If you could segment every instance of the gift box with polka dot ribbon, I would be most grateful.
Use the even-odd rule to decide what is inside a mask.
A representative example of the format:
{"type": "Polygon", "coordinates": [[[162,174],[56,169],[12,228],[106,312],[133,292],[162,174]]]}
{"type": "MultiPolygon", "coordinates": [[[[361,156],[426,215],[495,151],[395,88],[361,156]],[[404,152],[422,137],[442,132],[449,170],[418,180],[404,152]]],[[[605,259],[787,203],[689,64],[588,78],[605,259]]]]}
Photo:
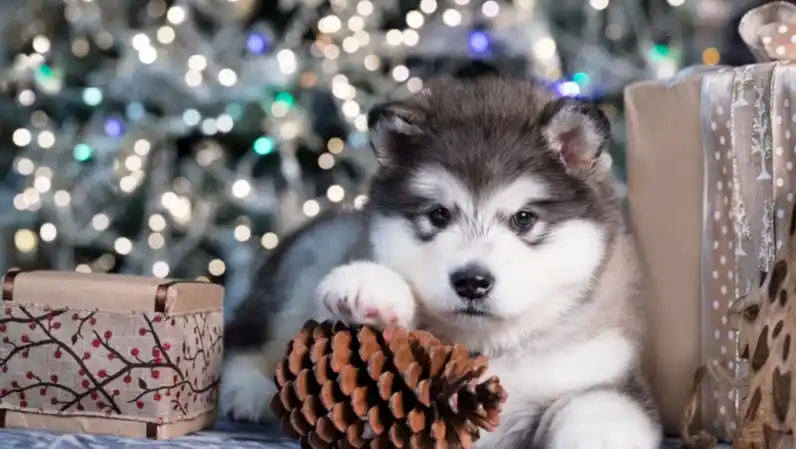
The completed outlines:
{"type": "Polygon", "coordinates": [[[223,287],[209,283],[167,280],[145,277],[48,271],[23,272],[14,270],[7,273],[3,281],[3,303],[0,312],[0,424],[5,427],[40,428],[68,432],[97,433],[162,439],[183,435],[206,427],[214,421],[223,347],[223,287]]]}
{"type": "MultiPolygon", "coordinates": [[[[647,274],[643,297],[647,304],[650,337],[646,362],[654,395],[660,406],[667,433],[686,436],[709,435],[730,443],[740,431],[756,425],[762,436],[762,422],[744,414],[753,398],[748,389],[756,374],[750,367],[756,345],[746,354],[740,342],[761,341],[758,328],[740,326],[738,309],[743,300],[753,295],[774,269],[777,254],[788,240],[796,193],[796,89],[796,51],[796,5],[775,1],[749,11],[740,22],[739,33],[760,63],[741,67],[706,66],[689,68],[671,80],[643,82],[629,87],[625,94],[628,123],[628,191],[631,219],[647,274]]],[[[781,348],[784,334],[766,333],[759,348],[781,348]]],[[[765,405],[771,397],[760,397],[765,405]]],[[[796,398],[795,381],[791,395],[796,398]]],[[[771,388],[763,389],[770,396],[771,388]]]]}

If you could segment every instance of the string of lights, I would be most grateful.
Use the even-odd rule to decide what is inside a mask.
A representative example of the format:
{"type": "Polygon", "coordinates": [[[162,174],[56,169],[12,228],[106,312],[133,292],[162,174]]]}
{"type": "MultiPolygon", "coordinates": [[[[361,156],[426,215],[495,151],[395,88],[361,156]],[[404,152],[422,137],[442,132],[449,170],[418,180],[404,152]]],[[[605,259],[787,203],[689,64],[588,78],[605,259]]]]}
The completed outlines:
{"type": "MultiPolygon", "coordinates": [[[[18,31],[20,38],[0,42],[13,61],[0,75],[0,85],[9,98],[0,101],[0,115],[15,125],[10,137],[14,158],[4,184],[10,202],[0,223],[13,231],[12,255],[3,255],[7,263],[91,272],[115,271],[158,276],[226,278],[229,296],[240,297],[258,257],[276,248],[283,233],[335,203],[361,207],[367,200],[363,185],[375,162],[367,148],[366,110],[385,98],[421,91],[424,80],[447,69],[429,61],[457,63],[470,59],[524,61],[527,75],[545,79],[562,95],[598,95],[637,79],[670,76],[681,64],[677,29],[671,27],[667,44],[657,44],[644,23],[639,4],[628,0],[553,1],[517,0],[510,2],[458,0],[422,0],[406,11],[393,2],[370,0],[282,0],[277,12],[288,21],[278,24],[257,13],[265,5],[256,0],[151,0],[140,2],[99,0],[7,2],[17,12],[3,15],[5,29],[18,31]],[[602,43],[619,42],[631,36],[637,43],[617,58],[602,43]],[[574,12],[582,17],[582,26],[574,31],[557,20],[574,12]],[[343,132],[333,136],[323,128],[334,116],[343,132]]],[[[669,8],[680,7],[685,0],[669,0],[669,8]]]]}

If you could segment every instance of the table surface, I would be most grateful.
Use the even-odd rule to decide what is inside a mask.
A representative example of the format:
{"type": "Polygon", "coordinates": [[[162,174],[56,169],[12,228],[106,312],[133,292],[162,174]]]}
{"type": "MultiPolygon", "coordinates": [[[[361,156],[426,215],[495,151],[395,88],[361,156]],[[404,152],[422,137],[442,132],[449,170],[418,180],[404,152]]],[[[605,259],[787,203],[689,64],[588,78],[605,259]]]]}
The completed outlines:
{"type": "MultiPolygon", "coordinates": [[[[251,425],[221,421],[212,429],[188,436],[165,441],[123,438],[119,437],[75,434],[57,434],[44,431],[9,429],[0,430],[0,448],[5,449],[299,449],[297,444],[282,437],[277,427],[268,425],[251,425]]],[[[674,440],[666,443],[662,449],[679,449],[679,445],[674,440]]],[[[729,446],[721,446],[716,449],[729,449],[729,446]]]]}

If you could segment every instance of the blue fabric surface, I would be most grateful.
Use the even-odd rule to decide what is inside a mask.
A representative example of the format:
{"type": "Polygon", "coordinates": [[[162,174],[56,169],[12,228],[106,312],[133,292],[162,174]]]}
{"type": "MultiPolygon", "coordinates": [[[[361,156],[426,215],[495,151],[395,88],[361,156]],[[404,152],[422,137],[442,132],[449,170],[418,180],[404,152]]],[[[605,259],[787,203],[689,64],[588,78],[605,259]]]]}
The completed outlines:
{"type": "MultiPolygon", "coordinates": [[[[298,445],[280,436],[278,428],[273,426],[261,426],[233,423],[221,421],[211,430],[171,440],[163,441],[77,434],[59,434],[43,431],[6,429],[0,431],[0,448],[5,449],[298,449],[298,445]]],[[[679,449],[677,442],[667,442],[662,449],[679,449]]],[[[716,449],[730,449],[727,445],[716,449]]]]}
{"type": "Polygon", "coordinates": [[[213,429],[174,439],[161,441],[94,435],[70,434],[58,434],[45,431],[9,429],[0,430],[0,449],[298,449],[298,445],[294,442],[281,437],[279,429],[274,426],[258,426],[220,421],[213,429]]]}

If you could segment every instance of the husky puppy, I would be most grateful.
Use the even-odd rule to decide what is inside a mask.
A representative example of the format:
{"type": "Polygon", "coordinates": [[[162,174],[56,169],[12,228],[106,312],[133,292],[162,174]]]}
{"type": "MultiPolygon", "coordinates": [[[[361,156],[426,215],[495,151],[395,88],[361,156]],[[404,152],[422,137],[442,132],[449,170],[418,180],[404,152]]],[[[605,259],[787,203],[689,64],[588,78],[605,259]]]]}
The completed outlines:
{"type": "Polygon", "coordinates": [[[466,80],[441,80],[410,99],[381,105],[369,114],[372,144],[380,161],[364,210],[326,213],[286,239],[260,270],[255,289],[239,308],[226,330],[227,357],[222,378],[222,411],[236,420],[268,420],[268,404],[275,389],[270,378],[287,342],[307,319],[337,318],[352,322],[428,329],[445,341],[464,344],[490,358],[490,375],[498,375],[509,394],[497,431],[483,434],[478,448],[525,449],[657,449],[662,436],[657,417],[639,370],[644,328],[635,295],[638,266],[603,148],[609,136],[609,122],[596,106],[571,98],[554,98],[546,89],[527,81],[489,77],[466,80]]]}

